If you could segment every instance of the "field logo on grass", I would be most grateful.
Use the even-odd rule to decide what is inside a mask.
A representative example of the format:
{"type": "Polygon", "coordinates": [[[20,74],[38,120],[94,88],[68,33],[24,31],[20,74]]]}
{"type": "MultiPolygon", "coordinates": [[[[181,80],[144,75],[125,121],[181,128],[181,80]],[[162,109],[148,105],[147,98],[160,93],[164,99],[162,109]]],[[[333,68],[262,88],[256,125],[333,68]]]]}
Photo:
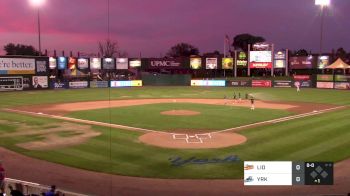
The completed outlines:
{"type": "Polygon", "coordinates": [[[194,156],[186,159],[187,158],[177,157],[169,158],[169,160],[171,164],[171,166],[175,166],[178,167],[186,165],[204,165],[211,164],[230,163],[236,163],[240,161],[239,157],[236,155],[229,155],[229,156],[222,158],[198,158],[194,156]]]}

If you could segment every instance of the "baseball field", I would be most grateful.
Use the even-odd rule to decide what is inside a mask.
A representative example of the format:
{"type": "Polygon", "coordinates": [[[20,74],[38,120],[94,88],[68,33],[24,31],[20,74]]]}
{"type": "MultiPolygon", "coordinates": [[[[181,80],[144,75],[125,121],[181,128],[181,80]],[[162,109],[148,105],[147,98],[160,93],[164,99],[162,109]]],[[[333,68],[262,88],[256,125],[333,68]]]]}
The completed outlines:
{"type": "Polygon", "coordinates": [[[81,169],[127,176],[157,178],[198,179],[239,179],[243,177],[243,161],[248,160],[331,161],[338,162],[350,158],[350,91],[303,89],[298,94],[295,89],[233,88],[169,87],[142,87],[143,88],[96,89],[14,92],[2,93],[0,97],[0,146],[27,156],[81,169]],[[250,110],[250,100],[245,100],[245,93],[255,98],[255,110],[250,110]],[[242,95],[242,100],[233,100],[233,93],[242,95]]]}

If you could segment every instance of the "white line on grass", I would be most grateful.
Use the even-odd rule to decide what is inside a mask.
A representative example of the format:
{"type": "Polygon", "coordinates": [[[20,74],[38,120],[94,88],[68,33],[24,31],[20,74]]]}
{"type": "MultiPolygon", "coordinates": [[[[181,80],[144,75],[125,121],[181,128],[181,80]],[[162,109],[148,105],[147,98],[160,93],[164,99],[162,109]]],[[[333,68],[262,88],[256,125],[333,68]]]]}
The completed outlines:
{"type": "Polygon", "coordinates": [[[345,106],[337,106],[339,107],[335,107],[322,110],[316,111],[300,114],[295,115],[291,116],[284,117],[271,120],[264,121],[250,124],[232,128],[230,128],[218,131],[210,132],[211,133],[219,133],[231,131],[240,129],[245,128],[251,127],[259,125],[267,124],[271,123],[272,124],[276,123],[283,122],[300,118],[316,115],[324,113],[329,111],[338,109],[347,107],[345,106]]]}
{"type": "Polygon", "coordinates": [[[147,129],[134,127],[122,125],[106,123],[102,122],[87,120],[80,119],[67,117],[60,116],[54,115],[46,114],[39,112],[40,113],[26,111],[11,109],[5,109],[3,110],[17,113],[27,114],[36,116],[47,117],[51,118],[56,119],[74,122],[83,123],[92,125],[96,125],[108,127],[125,129],[127,130],[140,131],[155,132],[159,132],[164,133],[164,132],[147,129]]]}
{"type": "MultiPolygon", "coordinates": [[[[3,109],[3,110],[11,112],[26,114],[37,116],[53,118],[54,119],[64,120],[68,121],[88,124],[93,125],[123,129],[135,131],[156,132],[158,133],[169,134],[173,135],[178,133],[167,132],[141,128],[134,127],[122,125],[105,123],[96,121],[86,120],[74,118],[60,116],[47,114],[25,111],[21,110],[9,109],[3,109]]],[[[204,133],[202,134],[210,134],[219,133],[237,130],[245,128],[253,127],[258,125],[269,124],[273,124],[287,121],[316,115],[324,113],[330,111],[338,109],[344,108],[347,106],[337,106],[339,107],[335,107],[322,110],[316,111],[290,116],[259,122],[232,128],[225,129],[223,130],[204,133]]]]}

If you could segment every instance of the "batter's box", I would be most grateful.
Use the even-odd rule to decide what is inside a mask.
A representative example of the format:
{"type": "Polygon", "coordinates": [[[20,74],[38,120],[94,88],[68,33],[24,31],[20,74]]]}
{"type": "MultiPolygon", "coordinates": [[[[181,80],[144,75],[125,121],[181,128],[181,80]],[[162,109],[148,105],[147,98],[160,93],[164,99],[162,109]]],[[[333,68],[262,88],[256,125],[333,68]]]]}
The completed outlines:
{"type": "Polygon", "coordinates": [[[180,139],[183,140],[187,140],[188,138],[188,134],[173,134],[173,139],[180,140],[180,139]]]}
{"type": "Polygon", "coordinates": [[[203,140],[202,139],[197,137],[197,135],[189,135],[187,140],[185,141],[188,143],[203,143],[203,140]]]}
{"type": "Polygon", "coordinates": [[[210,133],[205,133],[207,134],[196,134],[196,137],[200,139],[211,139],[212,138],[210,133]]]}

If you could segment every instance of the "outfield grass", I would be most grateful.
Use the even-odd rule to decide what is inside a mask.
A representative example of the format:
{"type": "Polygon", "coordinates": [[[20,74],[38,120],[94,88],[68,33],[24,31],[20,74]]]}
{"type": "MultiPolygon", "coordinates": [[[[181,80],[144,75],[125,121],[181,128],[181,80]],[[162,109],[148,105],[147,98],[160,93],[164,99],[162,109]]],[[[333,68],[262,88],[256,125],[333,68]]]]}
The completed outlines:
{"type": "Polygon", "coordinates": [[[60,103],[86,101],[118,99],[131,99],[154,98],[224,98],[224,96],[232,97],[234,92],[237,94],[240,92],[242,96],[246,93],[253,93],[258,99],[267,100],[294,101],[301,102],[306,102],[323,103],[341,105],[350,105],[350,91],[338,90],[314,89],[301,89],[301,93],[296,93],[295,89],[289,88],[258,88],[214,87],[140,87],[138,88],[128,88],[112,89],[108,88],[100,89],[86,89],[54,90],[31,91],[23,92],[2,92],[0,98],[0,108],[24,105],[42,104],[53,103],[60,103]]]}
{"type": "MultiPolygon", "coordinates": [[[[103,127],[94,126],[93,129],[103,134],[90,140],[86,143],[77,146],[45,151],[32,151],[19,148],[16,144],[30,141],[41,140],[42,135],[11,137],[5,139],[1,138],[1,134],[15,132],[19,123],[24,123],[30,126],[38,127],[59,122],[53,119],[41,118],[3,112],[0,112],[0,145],[14,151],[37,158],[88,170],[124,175],[165,178],[241,178],[243,174],[243,160],[287,160],[310,161],[340,161],[350,157],[350,110],[347,109],[289,121],[245,130],[240,133],[247,137],[248,141],[242,145],[220,149],[182,150],[166,149],[145,145],[137,140],[141,133],[103,127]],[[230,164],[192,165],[185,165],[181,167],[170,166],[169,158],[179,156],[185,158],[195,157],[200,158],[223,158],[229,155],[237,155],[242,161],[230,164]]],[[[0,93],[0,108],[21,105],[96,100],[107,100],[109,93],[108,89],[87,89],[84,90],[44,91],[32,92],[0,93]]],[[[198,88],[176,87],[148,87],[140,88],[111,89],[111,99],[133,98],[162,98],[175,97],[198,98],[221,98],[225,95],[232,95],[233,88],[198,88]]],[[[269,89],[235,88],[236,92],[246,93],[244,92],[256,93],[264,99],[326,103],[331,103],[339,105],[350,105],[350,91],[344,91],[309,89],[304,89],[298,94],[292,89],[269,89]]],[[[67,137],[69,133],[64,133],[61,137],[67,137]]]]}
{"type": "Polygon", "coordinates": [[[278,118],[290,115],[291,113],[285,110],[267,109],[257,109],[253,111],[246,107],[239,107],[216,105],[212,105],[188,103],[162,103],[160,104],[150,104],[138,106],[133,106],[113,108],[109,111],[109,109],[100,109],[85,111],[79,111],[71,113],[68,116],[76,118],[96,121],[123,125],[154,130],[166,131],[187,130],[196,130],[204,132],[210,130],[221,130],[239,126],[278,118]],[[199,115],[189,116],[180,116],[162,115],[161,112],[171,110],[189,110],[199,112],[201,113],[199,115]]]}

